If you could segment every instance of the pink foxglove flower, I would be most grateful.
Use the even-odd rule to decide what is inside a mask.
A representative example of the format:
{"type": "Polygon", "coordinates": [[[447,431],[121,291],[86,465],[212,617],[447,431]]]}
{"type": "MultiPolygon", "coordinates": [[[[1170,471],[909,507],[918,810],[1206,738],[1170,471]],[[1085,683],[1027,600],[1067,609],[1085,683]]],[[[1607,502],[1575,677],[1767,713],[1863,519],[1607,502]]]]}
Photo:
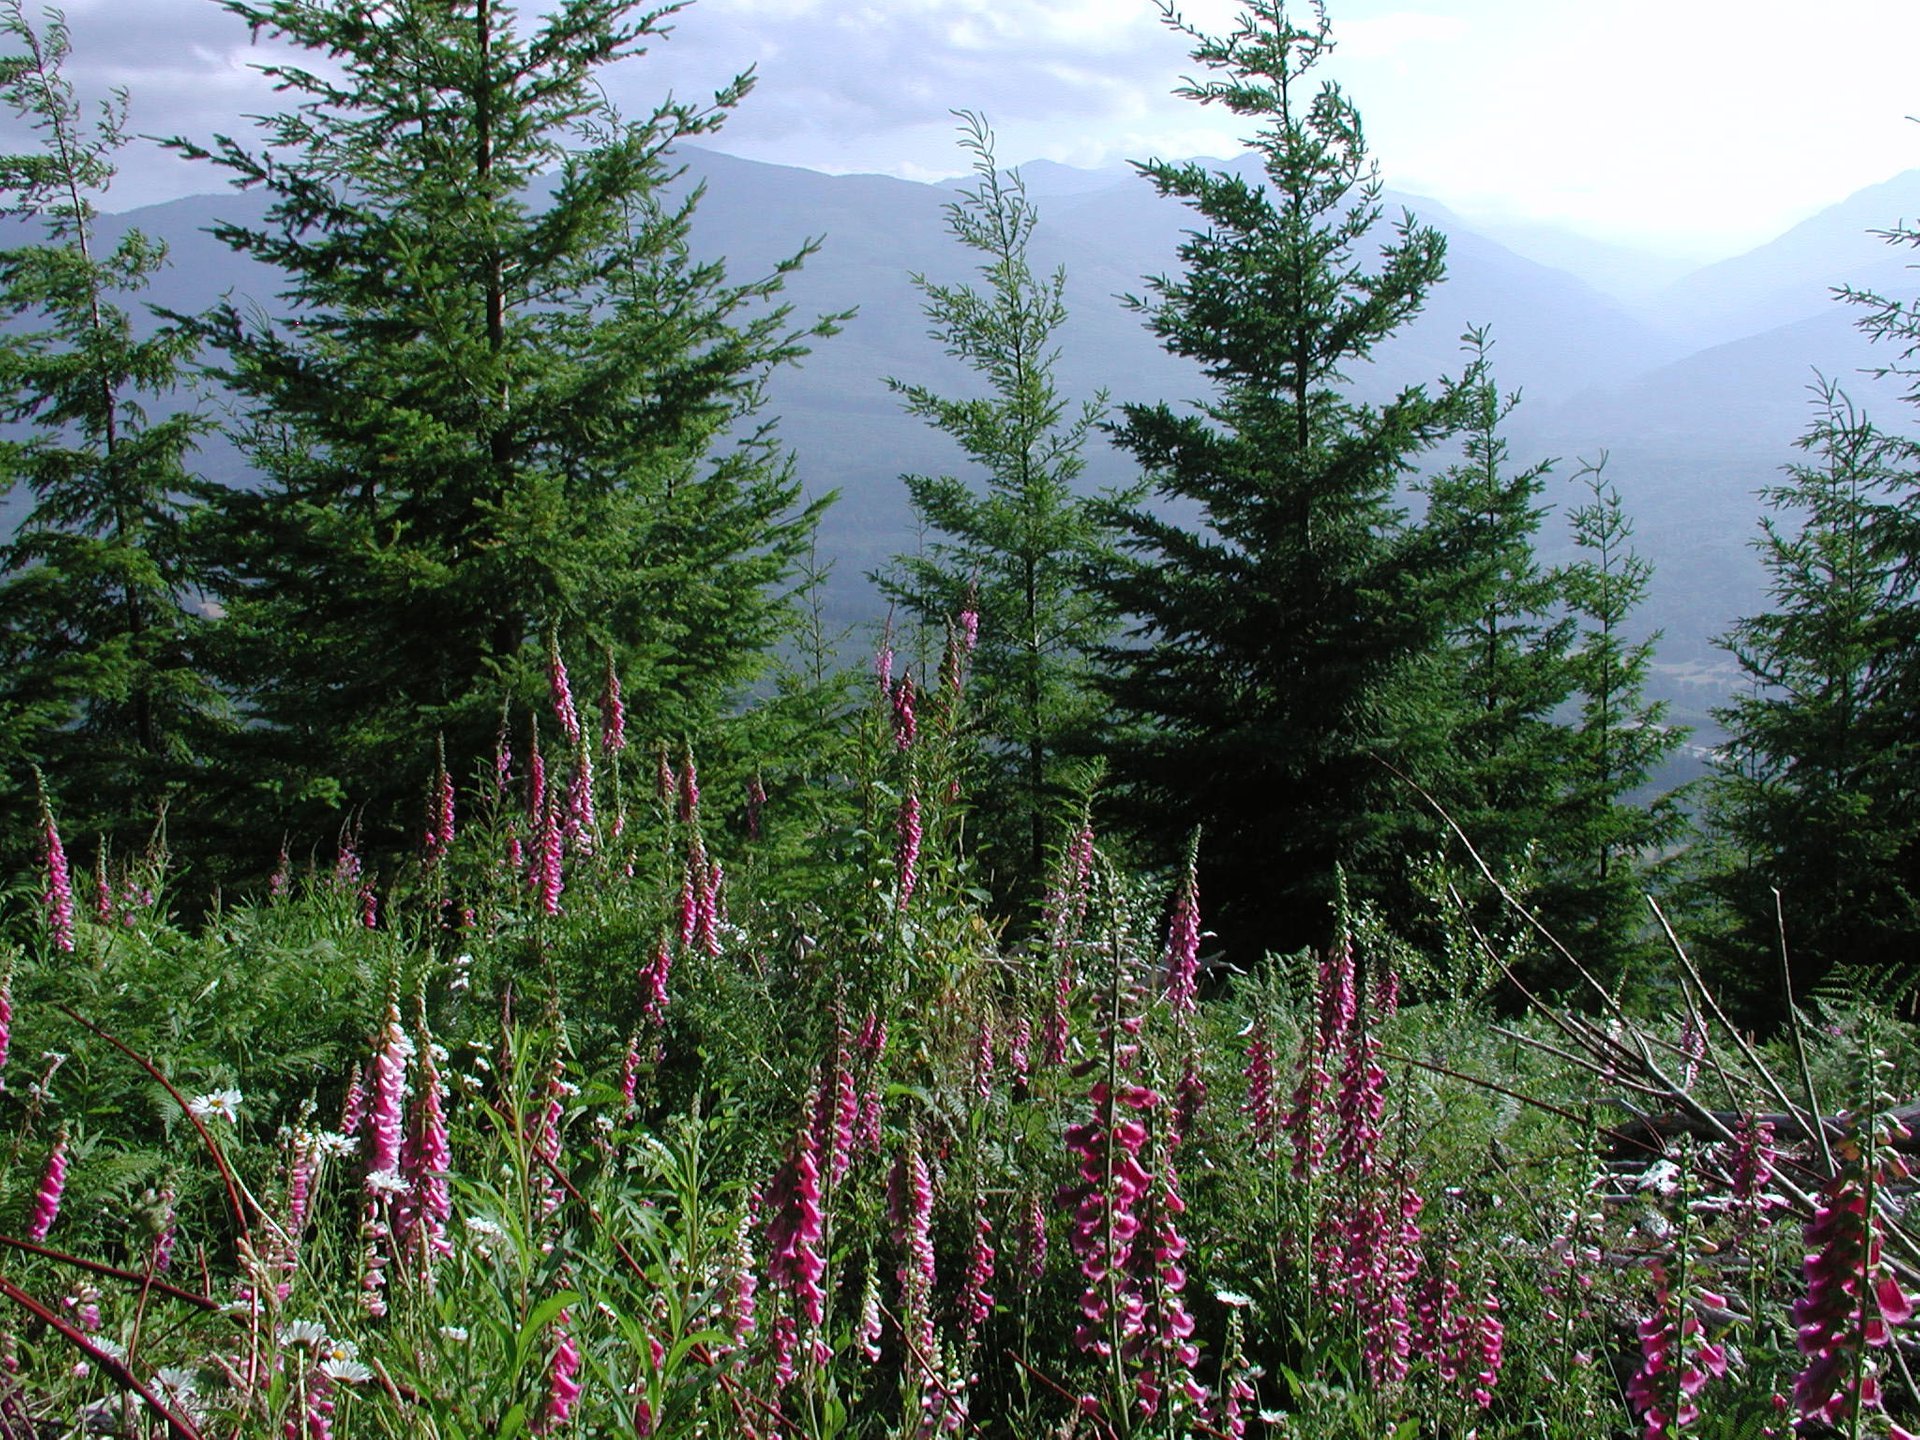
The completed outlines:
{"type": "Polygon", "coordinates": [[[583,1359],[571,1332],[571,1311],[563,1308],[555,1317],[552,1327],[554,1342],[549,1361],[547,1397],[535,1427],[535,1433],[550,1436],[569,1424],[583,1388],[578,1378],[583,1359]]]}
{"type": "Polygon", "coordinates": [[[156,1207],[158,1227],[153,1240],[149,1256],[152,1269],[157,1273],[165,1273],[170,1269],[178,1234],[177,1213],[175,1207],[176,1194],[171,1187],[163,1186],[156,1195],[156,1207]]]}
{"type": "Polygon", "coordinates": [[[619,1080],[619,1089],[623,1104],[623,1113],[630,1116],[634,1110],[641,1056],[638,1032],[630,1035],[624,1052],[619,1080]]]}
{"type": "Polygon", "coordinates": [[[290,859],[287,844],[283,841],[275,866],[269,878],[269,897],[275,900],[286,898],[290,889],[290,859]]]}
{"type": "MultiPolygon", "coordinates": [[[[642,1017],[649,1025],[663,1024],[669,1001],[669,984],[673,958],[672,949],[667,936],[663,934],[648,965],[643,968],[640,977],[642,1017]]],[[[691,937],[692,923],[683,916],[683,943],[691,937]]]]}
{"type": "Polygon", "coordinates": [[[886,1047],[887,1027],[875,1013],[869,1011],[856,1043],[862,1059],[864,1079],[861,1089],[853,1146],[857,1153],[876,1153],[881,1149],[883,1121],[883,1078],[881,1061],[886,1047]]]}
{"type": "Polygon", "coordinates": [[[401,1170],[408,1187],[399,1209],[406,1221],[401,1243],[413,1242],[427,1260],[452,1254],[453,1247],[446,1234],[452,1211],[450,1182],[451,1152],[445,1107],[446,1085],[436,1060],[434,1043],[422,1022],[419,1046],[420,1082],[411,1125],[403,1147],[401,1170]]]}
{"type": "Polygon", "coordinates": [[[571,689],[567,670],[556,642],[550,641],[548,667],[550,697],[556,720],[568,746],[577,750],[582,744],[582,731],[571,689]]]}
{"type": "Polygon", "coordinates": [[[1248,1132],[1257,1153],[1268,1156],[1274,1152],[1278,1139],[1277,1114],[1274,1101],[1274,1054],[1266,1022],[1261,1019],[1254,1022],[1249,1036],[1245,1069],[1246,1095],[1241,1108],[1248,1121],[1248,1132]]]}
{"type": "Polygon", "coordinates": [[[984,1102],[990,1100],[993,1092],[993,1080],[995,1069],[995,1053],[993,1016],[991,1010],[984,1010],[979,1021],[974,1051],[973,1074],[973,1088],[978,1099],[984,1102]]]}
{"type": "Polygon", "coordinates": [[[373,1086],[368,1120],[367,1165],[369,1175],[397,1175],[399,1170],[409,1063],[417,1052],[402,1023],[396,999],[390,998],[373,1059],[373,1086]]]}
{"type": "Polygon", "coordinates": [[[991,1315],[994,1298],[987,1288],[993,1281],[996,1253],[991,1243],[991,1227],[986,1214],[984,1200],[976,1197],[974,1238],[959,1304],[959,1313],[963,1326],[971,1332],[991,1315]]]}
{"type": "Polygon", "coordinates": [[[69,1141],[67,1133],[63,1128],[59,1133],[48,1156],[27,1227],[26,1238],[37,1243],[45,1240],[58,1216],[67,1178],[69,1141]]]}
{"type": "Polygon", "coordinates": [[[959,612],[959,628],[965,654],[971,655],[978,646],[980,617],[977,609],[970,603],[959,612]]]}
{"type": "Polygon", "coordinates": [[[804,1128],[794,1152],[777,1172],[767,1191],[766,1204],[770,1213],[767,1226],[768,1256],[766,1268],[768,1281],[789,1296],[800,1315],[816,1328],[824,1322],[824,1287],[825,1261],[821,1252],[824,1230],[819,1174],[812,1135],[804,1128]]]}
{"type": "Polygon", "coordinates": [[[870,1361],[877,1361],[882,1357],[881,1342],[884,1332],[879,1295],[877,1271],[869,1264],[862,1301],[858,1337],[861,1349],[870,1361]]]}
{"type": "Polygon", "coordinates": [[[1008,1047],[1008,1064],[1012,1074],[1011,1090],[1015,1099],[1026,1099],[1030,1091],[1032,1031],[1030,1020],[1023,1013],[1018,1020],[1008,1047]]]}
{"type": "Polygon", "coordinates": [[[582,747],[578,755],[568,791],[567,814],[564,826],[565,839],[582,855],[592,855],[595,846],[597,823],[591,751],[582,747]]]}
{"type": "MultiPolygon", "coordinates": [[[[1725,1374],[1727,1363],[1723,1347],[1704,1339],[1699,1317],[1692,1312],[1690,1297],[1672,1295],[1664,1263],[1654,1262],[1656,1310],[1638,1325],[1643,1364],[1625,1387],[1629,1404],[1642,1415],[1644,1440],[1665,1440],[1692,1425],[1700,1413],[1695,1398],[1711,1376],[1725,1374]]],[[[1701,1297],[1709,1303],[1725,1303],[1704,1291],[1701,1297]]]]}
{"type": "Polygon", "coordinates": [[[0,970],[0,1090],[4,1090],[4,1071],[11,1047],[11,1028],[13,1021],[13,1007],[11,994],[12,970],[10,966],[0,970]]]}
{"type": "Polygon", "coordinates": [[[920,850],[923,836],[921,806],[917,785],[910,781],[908,790],[901,804],[896,823],[896,866],[898,881],[897,908],[903,912],[907,909],[918,882],[920,850]]]}
{"type": "Polygon", "coordinates": [[[894,737],[897,749],[903,753],[912,747],[917,737],[917,724],[914,685],[910,671],[902,675],[889,694],[894,737]]]}
{"type": "Polygon", "coordinates": [[[343,1101],[340,1123],[340,1133],[349,1140],[357,1138],[365,1117],[365,1103],[366,1095],[362,1070],[358,1062],[354,1062],[350,1069],[348,1086],[343,1101]]]}
{"type": "Polygon", "coordinates": [[[455,788],[445,762],[444,742],[440,746],[434,780],[424,847],[426,862],[431,866],[443,859],[450,850],[455,835],[455,788]]]}
{"type": "Polygon", "coordinates": [[[752,1232],[758,1218],[760,1199],[757,1189],[749,1195],[737,1222],[721,1290],[722,1326],[732,1350],[744,1348],[755,1333],[758,1279],[752,1252],[752,1232]]]}
{"type": "Polygon", "coordinates": [[[96,850],[93,907],[96,918],[104,925],[113,920],[113,890],[109,879],[106,848],[103,842],[96,850]]]}
{"type": "MultiPolygon", "coordinates": [[[[48,933],[55,950],[71,954],[75,948],[75,912],[70,869],[44,785],[40,783],[39,800],[47,886],[43,899],[48,933]]],[[[39,772],[35,770],[36,783],[40,781],[39,772]]]]}
{"type": "Polygon", "coordinates": [[[763,826],[763,813],[767,800],[767,794],[760,776],[757,772],[747,781],[746,796],[746,816],[747,834],[749,841],[757,842],[762,838],[763,826]]]}
{"type": "Polygon", "coordinates": [[[1768,1228],[1772,1222],[1771,1211],[1777,1199],[1768,1192],[1774,1173],[1774,1130],[1771,1123],[1747,1115],[1736,1126],[1729,1169],[1731,1209],[1735,1233],[1742,1238],[1750,1237],[1768,1228]]]}
{"type": "Polygon", "coordinates": [[[1483,1410],[1490,1406],[1503,1364],[1504,1326],[1500,1316],[1501,1306],[1494,1278],[1489,1272],[1484,1293],[1474,1320],[1475,1357],[1478,1367],[1474,1374],[1470,1399],[1483,1410]]]}
{"type": "Polygon", "coordinates": [[[542,914],[550,918],[561,914],[561,898],[564,891],[564,840],[563,827],[555,797],[551,795],[543,808],[535,838],[534,867],[534,887],[542,914]]]}
{"type": "Polygon", "coordinates": [[[539,744],[538,724],[536,720],[529,727],[529,768],[526,795],[526,813],[529,826],[537,829],[547,811],[548,805],[546,763],[539,744]]]}
{"type": "Polygon", "coordinates": [[[1170,1007],[1178,1014],[1191,1014],[1196,1008],[1200,930],[1196,873],[1191,856],[1170,919],[1165,959],[1165,991],[1170,1007]]]}
{"type": "Polygon", "coordinates": [[[1840,1428],[1857,1415],[1881,1408],[1880,1384],[1872,1352],[1892,1343],[1892,1331],[1910,1321],[1914,1306],[1884,1259],[1880,1222],[1869,1196],[1881,1183],[1906,1177],[1906,1165],[1890,1147],[1890,1140],[1907,1132],[1889,1116],[1883,1116],[1864,1139],[1863,1152],[1829,1182],[1814,1215],[1805,1227],[1807,1293],[1792,1305],[1792,1318],[1805,1364],[1794,1382],[1793,1403],[1800,1418],[1840,1428]]]}
{"type": "Polygon", "coordinates": [[[682,765],[679,777],[679,814],[682,822],[691,825],[698,821],[701,794],[696,767],[690,746],[683,751],[682,765]]]}
{"type": "Polygon", "coordinates": [[[604,753],[611,757],[620,755],[627,747],[626,723],[627,719],[620,678],[610,650],[607,655],[606,675],[601,702],[602,724],[601,742],[604,753]]]}
{"type": "Polygon", "coordinates": [[[911,1354],[923,1368],[936,1351],[932,1306],[937,1287],[936,1261],[932,1238],[933,1186],[916,1134],[911,1136],[905,1153],[899,1158],[889,1180],[889,1203],[894,1239],[902,1255],[897,1275],[900,1291],[900,1316],[911,1354]]]}

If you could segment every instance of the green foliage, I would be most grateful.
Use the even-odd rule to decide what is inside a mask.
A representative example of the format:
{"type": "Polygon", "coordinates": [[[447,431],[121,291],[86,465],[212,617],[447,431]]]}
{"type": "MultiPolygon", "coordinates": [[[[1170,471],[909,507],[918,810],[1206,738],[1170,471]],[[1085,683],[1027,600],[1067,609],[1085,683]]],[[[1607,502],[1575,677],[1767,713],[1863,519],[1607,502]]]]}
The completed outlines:
{"type": "Polygon", "coordinates": [[[1432,706],[1442,714],[1454,710],[1449,763],[1433,781],[1433,792],[1486,861],[1500,870],[1524,862],[1531,846],[1553,852],[1553,810],[1566,776],[1566,740],[1560,712],[1576,681],[1568,656],[1575,626],[1561,604],[1561,577],[1540,565],[1533,548],[1547,509],[1541,502],[1550,462],[1513,469],[1503,428],[1520,397],[1498,391],[1490,361],[1491,341],[1483,329],[1462,337],[1471,363],[1458,389],[1464,406],[1462,459],[1422,485],[1427,497],[1427,525],[1450,556],[1458,600],[1457,617],[1432,667],[1432,706]]]}
{"type": "Polygon", "coordinates": [[[203,620],[193,611],[193,576],[182,554],[180,497],[188,485],[184,461],[202,424],[190,413],[150,421],[144,403],[171,396],[195,347],[193,337],[169,328],[139,339],[126,307],[166,263],[165,249],[132,230],[107,254],[96,253],[97,207],[114,176],[114,155],[127,142],[125,94],[104,101],[91,122],[62,71],[69,50],[68,29],[57,10],[37,29],[17,0],[0,5],[0,36],[21,52],[0,63],[0,99],[33,135],[34,149],[0,158],[0,211],[37,223],[45,239],[0,254],[0,419],[17,429],[0,447],[0,490],[22,485],[32,496],[22,524],[0,552],[0,841],[17,847],[33,822],[29,767],[44,770],[75,834],[99,834],[129,846],[142,842],[186,777],[193,752],[221,705],[193,663],[203,620]]]}
{"type": "Polygon", "coordinates": [[[1325,935],[1334,863],[1347,862],[1365,888],[1378,889],[1398,868],[1415,802],[1380,763],[1381,756],[1419,776],[1436,770],[1450,725],[1426,708],[1419,670],[1455,627],[1454,562],[1437,530],[1412,524],[1395,498],[1417,458],[1459,425],[1459,397],[1412,386],[1379,408],[1350,398],[1345,373],[1416,315],[1444,269],[1440,233],[1402,216],[1368,270],[1356,256],[1383,220],[1356,110],[1336,85],[1310,80],[1332,41],[1321,9],[1304,27],[1275,5],[1246,11],[1228,37],[1209,37],[1169,19],[1195,41],[1194,57],[1213,74],[1181,92],[1261,123],[1252,141],[1264,167],[1264,184],[1192,164],[1150,163],[1143,171],[1163,194],[1186,202],[1202,222],[1181,244],[1182,275],[1152,280],[1150,296],[1133,302],[1172,353],[1198,362],[1214,390],[1197,408],[1127,404],[1115,439],[1140,462],[1163,507],[1116,509],[1126,557],[1101,588],[1136,623],[1128,647],[1113,650],[1106,693],[1130,729],[1115,747],[1113,775],[1141,826],[1167,837],[1204,825],[1200,887],[1232,952],[1292,948],[1325,935]]]}
{"type": "Polygon", "coordinates": [[[1090,656],[1116,629],[1117,616],[1087,581],[1113,560],[1111,537],[1087,499],[1074,494],[1086,441],[1102,419],[1105,395],[1072,410],[1055,388],[1056,333],[1066,320],[1064,269],[1038,277],[1026,254],[1038,217],[1018,176],[997,169],[991,132],[981,116],[961,113],[961,145],[974,159],[975,184],[947,208],[949,229],[960,244],[977,253],[983,286],[938,284],[916,275],[932,334],[987,382],[988,395],[954,399],[897,379],[888,382],[910,412],[950,436],[984,477],[984,488],[952,475],[904,477],[915,513],[935,538],[917,554],[898,558],[880,588],[936,634],[970,613],[979,640],[969,659],[970,700],[986,751],[978,780],[996,803],[978,812],[979,843],[998,893],[1025,907],[1037,898],[1048,835],[1079,786],[1073,753],[1087,754],[1102,710],[1090,684],[1090,656]]]}
{"type": "Polygon", "coordinates": [[[1726,969],[1773,975],[1783,917],[1798,986],[1812,986],[1836,963],[1910,973],[1911,944],[1920,924],[1911,888],[1912,857],[1920,838],[1908,774],[1913,744],[1898,706],[1887,701],[1890,677],[1905,663],[1897,629],[1912,592],[1902,557],[1890,538],[1904,529],[1910,445],[1874,426],[1829,384],[1818,395],[1818,414],[1799,443],[1810,459],[1788,467],[1786,481],[1763,492],[1772,510],[1755,543],[1770,578],[1771,611],[1744,619],[1723,639],[1752,688],[1717,716],[1730,732],[1710,794],[1721,868],[1710,882],[1728,920],[1726,969]]]}
{"type": "Polygon", "coordinates": [[[1584,556],[1562,572],[1560,584],[1579,629],[1570,656],[1580,711],[1568,738],[1569,752],[1555,835],[1554,870],[1543,887],[1542,909],[1565,939],[1581,950],[1595,972],[1616,979],[1627,965],[1659,950],[1649,946],[1645,893],[1656,866],[1683,831],[1686,817],[1675,793],[1645,794],[1658,766],[1686,740],[1686,730],[1665,723],[1666,703],[1648,701],[1644,690],[1658,634],[1633,640],[1630,621],[1645,599],[1652,566],[1631,549],[1632,524],[1616,488],[1606,479],[1604,453],[1597,462],[1583,465],[1575,478],[1587,487],[1588,501],[1571,512],[1574,539],[1584,556]]]}
{"type": "Polygon", "coordinates": [[[775,297],[804,250],[745,284],[688,254],[698,195],[675,197],[671,146],[714,131],[750,88],[743,76],[703,107],[671,100],[637,122],[612,112],[599,77],[664,37],[664,15],[629,0],[574,0],[531,24],[494,0],[408,0],[373,11],[323,0],[230,0],[231,13],[295,49],[262,69],[295,104],[262,122],[258,149],[229,138],[172,146],[273,197],[261,228],[221,227],[221,239],[285,277],[278,317],[223,305],[191,321],[248,417],[244,441],[265,488],[218,493],[204,534],[212,584],[225,606],[221,674],[246,703],[245,793],[224,796],[266,832],[314,833],[330,805],[360,808],[376,848],[423,789],[439,734],[457,772],[487,751],[503,698],[532,702],[551,639],[573,654],[611,653],[641,733],[679,742],[724,711],[786,622],[781,591],[813,523],[769,426],[755,418],[765,377],[833,324],[796,325],[775,297]]]}

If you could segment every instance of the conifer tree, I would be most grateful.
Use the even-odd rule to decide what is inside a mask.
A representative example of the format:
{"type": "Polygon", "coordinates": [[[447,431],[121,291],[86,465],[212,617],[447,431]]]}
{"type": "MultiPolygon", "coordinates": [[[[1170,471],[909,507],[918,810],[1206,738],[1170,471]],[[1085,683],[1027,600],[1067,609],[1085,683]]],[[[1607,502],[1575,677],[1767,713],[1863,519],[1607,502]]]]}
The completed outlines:
{"type": "Polygon", "coordinates": [[[831,323],[796,328],[774,297],[805,251],[746,284],[688,252],[698,193],[678,194],[670,147],[716,129],[750,88],[743,76],[702,107],[672,99],[638,122],[613,113],[600,82],[607,67],[641,56],[673,12],[623,0],[563,0],[524,22],[502,0],[223,0],[231,14],[310,57],[261,67],[294,103],[263,123],[258,142],[171,143],[272,197],[264,223],[219,230],[228,245],[278,269],[284,281],[277,317],[228,302],[194,321],[250,417],[245,439],[265,488],[219,495],[214,574],[227,614],[226,676],[246,701],[273,826],[319,827],[318,804],[366,806],[371,835],[419,795],[440,734],[458,767],[488,749],[504,695],[532,701],[549,638],[568,656],[613,655],[640,731],[679,737],[715,716],[751,675],[782,621],[781,587],[812,525],[770,428],[754,420],[766,375],[831,323]]]}
{"type": "Polygon", "coordinates": [[[1719,938],[1727,978],[1762,994],[1770,989],[1783,918],[1797,985],[1813,984],[1835,962],[1910,965],[1920,922],[1913,881],[1920,845],[1920,802],[1912,776],[1917,741],[1889,690],[1910,654],[1897,632],[1914,595],[1910,560],[1890,539],[1907,530],[1912,444],[1878,429],[1830,383],[1818,392],[1818,415],[1798,443],[1810,458],[1787,467],[1787,480],[1762,492],[1771,510],[1755,543],[1770,580],[1771,611],[1740,620],[1722,641],[1749,682],[1749,692],[1715,715],[1729,732],[1709,792],[1719,863],[1708,884],[1721,905],[1726,930],[1719,938]]]}
{"type": "Polygon", "coordinates": [[[1552,852],[1555,804],[1566,778],[1567,738],[1559,713],[1574,691],[1576,676],[1568,655],[1575,624],[1560,602],[1560,576],[1540,563],[1534,545],[1548,509],[1541,501],[1551,462],[1513,468],[1503,426],[1519,402],[1518,394],[1500,392],[1491,366],[1491,340],[1483,328],[1462,337],[1470,362],[1459,388],[1464,410],[1461,460],[1422,485],[1428,497],[1427,523],[1452,560],[1459,611],[1433,667],[1433,713],[1451,718],[1450,762],[1428,785],[1485,860],[1501,868],[1523,862],[1530,849],[1552,852]]]}
{"type": "Polygon", "coordinates": [[[1645,795],[1661,764],[1686,740],[1686,730],[1666,724],[1667,704],[1648,700],[1644,691],[1659,633],[1631,639],[1632,617],[1645,601],[1653,567],[1631,547],[1633,527],[1616,486],[1607,478],[1605,454],[1583,466],[1574,478],[1587,488],[1588,499],[1569,516],[1581,558],[1561,571],[1559,583],[1578,628],[1571,655],[1579,712],[1569,732],[1567,773],[1553,840],[1554,872],[1540,906],[1561,939],[1602,973],[1616,973],[1637,953],[1650,921],[1645,896],[1660,851],[1678,837],[1686,822],[1676,794],[1645,795]]]}
{"type": "Polygon", "coordinates": [[[952,475],[904,477],[913,508],[935,538],[917,554],[898,558],[880,588],[936,632],[966,613],[976,628],[968,699],[985,735],[987,766],[981,783],[994,802],[977,814],[1002,891],[1030,898],[1044,871],[1050,813],[1069,788],[1070,751],[1082,750],[1102,708],[1090,680],[1090,656],[1115,630],[1113,611],[1085,580],[1112,561],[1111,535],[1072,487],[1083,468],[1083,446],[1103,415],[1104,396],[1074,407],[1060,396],[1054,377],[1058,331],[1066,319],[1064,270],[1036,276],[1027,251],[1038,217],[1018,176],[997,169],[991,132],[981,116],[961,113],[961,145],[974,159],[975,184],[947,208],[949,228],[960,244],[977,253],[982,285],[943,285],[915,275],[933,335],[986,381],[989,394],[951,399],[921,385],[890,380],[911,413],[951,436],[984,479],[984,486],[952,475]]]}
{"type": "Polygon", "coordinates": [[[1170,843],[1203,825],[1199,885],[1230,952],[1256,954],[1324,940],[1337,863],[1345,862],[1362,893],[1380,888],[1398,869],[1414,803],[1380,760],[1423,774],[1435,770],[1450,725],[1421,712],[1421,669],[1454,626],[1449,554],[1437,535],[1410,521],[1395,497],[1418,459],[1457,425],[1459,406],[1450,388],[1409,387],[1378,407],[1352,397],[1346,373],[1417,313],[1444,270],[1443,236],[1402,216],[1369,266],[1359,255],[1386,229],[1357,111],[1337,86],[1310,77],[1332,43],[1322,6],[1298,25],[1285,5],[1265,0],[1242,11],[1231,35],[1215,39],[1168,18],[1195,41],[1194,58],[1211,73],[1180,93],[1255,121],[1264,184],[1194,164],[1155,162],[1142,168],[1161,193],[1189,204],[1199,223],[1180,248],[1183,276],[1157,278],[1137,305],[1170,352],[1197,362],[1213,389],[1197,407],[1127,404],[1115,438],[1138,460],[1164,506],[1119,508],[1127,558],[1106,585],[1113,603],[1138,621],[1133,646],[1113,651],[1109,696],[1132,730],[1116,750],[1114,775],[1143,830],[1170,843]]]}
{"type": "Polygon", "coordinates": [[[192,338],[170,329],[139,337],[127,309],[165,262],[165,248],[133,229],[103,252],[96,208],[115,174],[114,155],[126,142],[127,97],[117,92],[89,119],[61,69],[70,52],[67,26],[57,10],[37,29],[16,0],[0,4],[0,37],[20,52],[0,62],[0,98],[32,131],[35,149],[0,158],[0,210],[38,226],[42,239],[0,254],[0,417],[17,429],[0,447],[0,489],[20,486],[29,498],[22,523],[0,552],[0,791],[15,835],[35,822],[31,767],[44,771],[71,832],[142,839],[187,769],[196,735],[220,707],[192,660],[199,621],[187,603],[194,584],[180,545],[185,463],[199,422],[189,413],[151,421],[143,406],[172,392],[193,349],[192,338]]]}

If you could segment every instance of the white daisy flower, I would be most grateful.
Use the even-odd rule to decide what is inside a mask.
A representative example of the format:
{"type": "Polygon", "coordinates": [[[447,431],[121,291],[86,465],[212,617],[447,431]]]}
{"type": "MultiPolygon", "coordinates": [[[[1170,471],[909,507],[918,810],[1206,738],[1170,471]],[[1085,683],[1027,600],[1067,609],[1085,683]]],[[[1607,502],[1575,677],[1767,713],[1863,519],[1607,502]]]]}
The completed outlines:
{"type": "Polygon", "coordinates": [[[200,1120],[217,1119],[233,1124],[237,1122],[237,1110],[243,1099],[242,1094],[236,1089],[228,1088],[209,1092],[195,1097],[189,1101],[188,1110],[200,1120]]]}

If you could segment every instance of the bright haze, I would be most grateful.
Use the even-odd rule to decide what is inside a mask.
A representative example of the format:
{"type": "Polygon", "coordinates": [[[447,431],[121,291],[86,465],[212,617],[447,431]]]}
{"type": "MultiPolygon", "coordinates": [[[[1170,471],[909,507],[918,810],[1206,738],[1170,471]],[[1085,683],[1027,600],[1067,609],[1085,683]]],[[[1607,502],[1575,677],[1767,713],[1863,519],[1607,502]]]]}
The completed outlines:
{"type": "MultiPolygon", "coordinates": [[[[1324,69],[1357,101],[1387,182],[1488,223],[1550,225],[1679,258],[1703,261],[1744,251],[1857,189],[1920,164],[1920,90],[1910,60],[1920,49],[1920,7],[1909,0],[1609,0],[1333,0],[1335,54],[1324,69]]],[[[929,180],[961,170],[949,109],[981,110],[999,132],[1002,160],[1049,159],[1092,169],[1154,157],[1234,154],[1242,125],[1172,96],[1190,47],[1145,0],[704,0],[672,18],[673,36],[608,78],[615,100],[635,115],[669,93],[698,100],[745,66],[756,67],[758,88],[712,145],[746,157],[836,173],[858,171],[929,180]]],[[[85,96],[123,85],[132,94],[132,128],[142,134],[248,133],[242,115],[273,109],[276,100],[252,66],[276,51],[213,0],[67,0],[75,47],[68,74],[85,96]]],[[[125,153],[111,203],[116,210],[221,187],[221,175],[139,145],[125,153]]],[[[1229,0],[1193,0],[1183,14],[1201,29],[1226,29],[1238,7],[1229,0]]]]}

